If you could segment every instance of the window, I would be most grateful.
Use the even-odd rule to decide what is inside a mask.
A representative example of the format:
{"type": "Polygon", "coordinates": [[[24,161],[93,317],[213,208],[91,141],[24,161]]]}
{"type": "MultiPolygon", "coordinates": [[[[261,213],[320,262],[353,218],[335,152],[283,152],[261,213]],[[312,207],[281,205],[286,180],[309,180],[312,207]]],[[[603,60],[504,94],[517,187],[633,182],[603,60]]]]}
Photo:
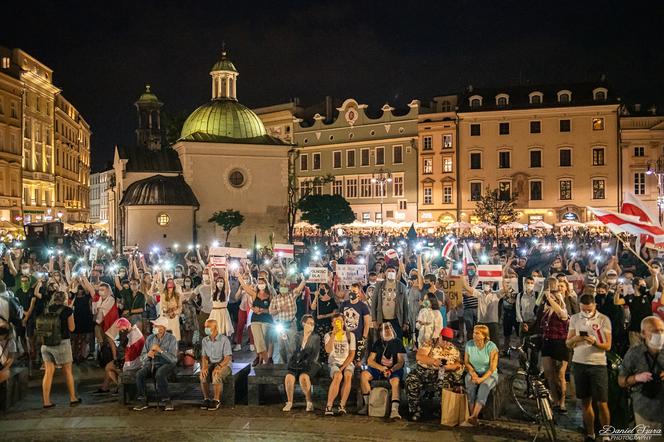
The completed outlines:
{"type": "Polygon", "coordinates": [[[343,180],[339,179],[335,179],[332,184],[332,194],[335,195],[342,195],[343,197],[343,180]]]}
{"type": "Polygon", "coordinates": [[[538,150],[531,150],[530,153],[530,167],[533,168],[538,168],[542,167],[542,151],[538,150]]]}
{"type": "Polygon", "coordinates": [[[482,193],[482,183],[480,182],[470,182],[470,187],[471,201],[478,201],[481,199],[482,193]]]}
{"type": "Polygon", "coordinates": [[[384,147],[376,147],[375,154],[376,155],[375,160],[375,164],[378,165],[383,165],[385,162],[385,151],[384,147]]]}
{"type": "Polygon", "coordinates": [[[407,210],[407,201],[405,200],[401,200],[397,203],[399,203],[399,210],[407,210]]]}
{"type": "Polygon", "coordinates": [[[377,222],[383,223],[382,222],[382,213],[380,212],[375,212],[374,216],[374,220],[377,222]]]}
{"type": "Polygon", "coordinates": [[[498,97],[496,101],[497,106],[499,107],[503,107],[507,106],[508,102],[508,101],[507,97],[498,97]]]}
{"type": "Polygon", "coordinates": [[[559,131],[562,132],[571,132],[571,120],[567,119],[562,119],[564,120],[560,120],[559,124],[559,131]]]}
{"type": "Polygon", "coordinates": [[[592,120],[592,127],[593,131],[597,131],[604,130],[604,118],[600,117],[594,117],[592,120]]]}
{"type": "Polygon", "coordinates": [[[321,154],[319,153],[313,153],[312,156],[312,170],[320,170],[321,168],[321,154]]]}
{"type": "Polygon", "coordinates": [[[572,160],[571,149],[560,149],[559,154],[559,166],[562,167],[571,167],[572,160]]]}
{"type": "Polygon", "coordinates": [[[540,181],[531,181],[530,184],[530,200],[535,201],[543,200],[542,199],[542,182],[540,181]]]}
{"type": "Polygon", "coordinates": [[[559,103],[569,103],[571,100],[571,93],[567,91],[562,91],[558,93],[558,99],[559,103]]]}
{"type": "Polygon", "coordinates": [[[432,141],[432,137],[430,136],[427,136],[423,137],[423,150],[432,150],[433,148],[432,141]]]}
{"type": "Polygon", "coordinates": [[[644,157],[645,155],[645,148],[642,146],[636,146],[638,147],[634,147],[634,157],[644,157]]]}
{"type": "Polygon", "coordinates": [[[342,152],[340,151],[334,151],[333,154],[333,168],[341,168],[342,166],[342,152]]]}
{"type": "Polygon", "coordinates": [[[592,162],[593,166],[601,166],[605,165],[604,147],[601,148],[593,148],[592,151],[592,162]]]}
{"type": "Polygon", "coordinates": [[[570,180],[561,180],[559,183],[559,196],[560,200],[571,200],[572,198],[572,181],[570,180]]]}
{"type": "Polygon", "coordinates": [[[365,149],[361,149],[361,166],[369,166],[370,150],[367,148],[363,148],[365,149]]]}
{"type": "Polygon", "coordinates": [[[12,101],[10,107],[11,117],[16,119],[17,118],[18,118],[17,112],[17,108],[16,103],[12,101]]]}
{"type": "Polygon", "coordinates": [[[499,123],[499,134],[502,135],[508,135],[510,132],[510,126],[509,122],[503,122],[499,123]]]}
{"type": "Polygon", "coordinates": [[[308,169],[308,154],[302,154],[300,157],[300,170],[303,171],[307,171],[308,169]]]}
{"type": "Polygon", "coordinates": [[[498,195],[500,200],[506,201],[510,199],[511,197],[511,183],[509,182],[499,182],[498,189],[498,195]]]}
{"type": "Polygon", "coordinates": [[[433,159],[431,158],[426,158],[424,159],[423,160],[423,174],[432,174],[433,172],[433,159]]]}
{"type": "Polygon", "coordinates": [[[233,170],[229,175],[229,182],[233,187],[238,188],[239,188],[243,186],[245,182],[245,178],[241,171],[235,170],[233,170]]]}
{"type": "Polygon", "coordinates": [[[429,187],[424,187],[424,195],[423,204],[428,205],[432,204],[432,192],[433,190],[431,186],[427,186],[429,187]]]}
{"type": "Polygon", "coordinates": [[[346,193],[345,197],[348,198],[357,198],[358,194],[358,182],[357,178],[346,178],[345,184],[346,186],[346,193]]]}
{"type": "Polygon", "coordinates": [[[5,69],[9,69],[11,65],[11,62],[9,57],[2,57],[2,68],[5,69]]]}
{"type": "Polygon", "coordinates": [[[646,191],[646,183],[645,185],[646,173],[644,172],[635,172],[634,175],[634,194],[637,195],[645,195],[646,191]]]}
{"type": "Polygon", "coordinates": [[[482,167],[482,160],[481,153],[477,152],[475,153],[471,153],[470,156],[470,169],[481,169],[482,167]]]}
{"type": "Polygon", "coordinates": [[[509,151],[501,151],[503,152],[499,152],[499,168],[510,168],[511,166],[511,156],[509,151]]]}
{"type": "Polygon", "coordinates": [[[481,99],[477,98],[472,98],[470,101],[470,107],[473,108],[477,108],[481,106],[481,99]]]}
{"type": "Polygon", "coordinates": [[[443,173],[449,173],[453,172],[453,161],[452,156],[446,155],[447,156],[443,156],[443,173]]]}
{"type": "Polygon", "coordinates": [[[363,212],[362,215],[362,221],[365,222],[371,221],[371,213],[369,212],[363,212]]]}
{"type": "Polygon", "coordinates": [[[453,139],[451,134],[444,134],[442,137],[442,141],[443,149],[453,148],[453,139]]]}
{"type": "Polygon", "coordinates": [[[365,178],[360,178],[360,197],[363,198],[371,198],[372,196],[372,187],[371,178],[369,177],[363,177],[365,178]]]}
{"type": "Polygon", "coordinates": [[[607,89],[603,88],[598,88],[594,90],[593,91],[593,96],[595,101],[605,101],[607,97],[607,89]]]}
{"type": "Polygon", "coordinates": [[[470,135],[473,136],[480,136],[481,132],[479,123],[472,123],[474,124],[470,124],[470,135]]]}
{"type": "Polygon", "coordinates": [[[541,133],[541,121],[530,121],[530,133],[534,134],[539,133],[541,133]]]}
{"type": "Polygon", "coordinates": [[[355,150],[353,149],[351,150],[347,150],[346,153],[346,167],[355,167],[355,150]]]}
{"type": "Polygon", "coordinates": [[[593,179],[592,182],[592,190],[593,194],[592,198],[595,199],[605,199],[605,180],[601,179],[593,179]]]}
{"type": "Polygon", "coordinates": [[[445,185],[444,187],[443,185],[443,204],[451,204],[452,202],[452,186],[445,185]]]}
{"type": "Polygon", "coordinates": [[[403,162],[403,146],[399,145],[395,145],[394,147],[393,145],[393,164],[402,164],[403,162]]]}
{"type": "Polygon", "coordinates": [[[312,181],[312,190],[311,194],[314,195],[322,195],[323,193],[323,186],[322,182],[318,182],[314,183],[312,181]]]}
{"type": "Polygon", "coordinates": [[[530,94],[530,103],[533,104],[541,104],[542,102],[542,94],[537,92],[534,92],[530,94]]]}
{"type": "Polygon", "coordinates": [[[377,181],[373,183],[374,185],[374,197],[379,198],[384,198],[386,195],[386,190],[387,184],[388,183],[384,182],[377,181]]]}
{"type": "Polygon", "coordinates": [[[393,196],[396,197],[403,197],[404,193],[404,177],[402,176],[394,176],[393,179],[393,196]]]}
{"type": "Polygon", "coordinates": [[[162,213],[157,216],[157,223],[158,225],[163,227],[168,225],[170,221],[170,219],[169,215],[165,213],[162,213]]]}

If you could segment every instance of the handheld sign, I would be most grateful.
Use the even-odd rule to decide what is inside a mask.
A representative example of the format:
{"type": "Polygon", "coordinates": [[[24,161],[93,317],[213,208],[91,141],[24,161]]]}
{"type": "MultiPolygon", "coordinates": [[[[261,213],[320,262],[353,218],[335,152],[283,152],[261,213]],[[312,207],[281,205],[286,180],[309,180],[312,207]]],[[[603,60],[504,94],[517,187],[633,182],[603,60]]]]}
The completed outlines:
{"type": "Polygon", "coordinates": [[[309,267],[309,276],[306,282],[313,283],[327,283],[329,279],[328,278],[328,269],[324,267],[309,267]]]}
{"type": "Polygon", "coordinates": [[[242,248],[220,247],[211,247],[209,252],[209,256],[224,257],[229,256],[232,258],[246,258],[250,250],[242,248]]]}
{"type": "Polygon", "coordinates": [[[460,276],[450,276],[443,280],[442,285],[443,290],[445,294],[450,300],[451,307],[454,308],[458,307],[462,302],[462,289],[463,285],[460,276]]]}
{"type": "Polygon", "coordinates": [[[336,272],[340,282],[343,285],[350,285],[354,283],[366,284],[366,266],[361,264],[358,265],[354,264],[337,264],[336,268],[336,272]]]}

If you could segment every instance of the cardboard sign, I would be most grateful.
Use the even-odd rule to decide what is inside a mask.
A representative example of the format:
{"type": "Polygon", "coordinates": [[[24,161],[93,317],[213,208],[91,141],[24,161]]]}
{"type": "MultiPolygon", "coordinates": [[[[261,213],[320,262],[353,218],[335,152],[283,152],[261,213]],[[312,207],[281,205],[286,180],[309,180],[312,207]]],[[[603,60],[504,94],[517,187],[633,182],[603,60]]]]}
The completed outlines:
{"type": "Polygon", "coordinates": [[[336,269],[337,276],[339,280],[342,285],[350,285],[354,283],[366,284],[366,266],[362,264],[337,264],[336,269]]]}
{"type": "Polygon", "coordinates": [[[478,265],[477,268],[478,277],[480,281],[490,281],[499,282],[502,280],[503,270],[501,265],[478,265]]]}
{"type": "Polygon", "coordinates": [[[97,259],[98,253],[98,247],[91,247],[89,251],[89,260],[94,263],[97,259]]]}
{"type": "Polygon", "coordinates": [[[463,284],[460,276],[448,276],[442,283],[442,287],[445,294],[450,300],[452,308],[458,307],[462,302],[462,292],[463,284]]]}
{"type": "Polygon", "coordinates": [[[288,258],[294,258],[294,245],[288,244],[275,244],[273,250],[274,255],[276,256],[288,258]]]}
{"type": "Polygon", "coordinates": [[[324,267],[309,267],[309,274],[307,282],[312,283],[327,283],[329,279],[328,276],[328,269],[324,267]]]}
{"type": "Polygon", "coordinates": [[[210,256],[209,259],[209,265],[212,267],[225,268],[226,266],[226,256],[210,256]]]}
{"type": "Polygon", "coordinates": [[[209,257],[224,257],[229,256],[232,258],[245,258],[249,255],[249,250],[242,248],[220,247],[211,247],[209,253],[209,257]]]}

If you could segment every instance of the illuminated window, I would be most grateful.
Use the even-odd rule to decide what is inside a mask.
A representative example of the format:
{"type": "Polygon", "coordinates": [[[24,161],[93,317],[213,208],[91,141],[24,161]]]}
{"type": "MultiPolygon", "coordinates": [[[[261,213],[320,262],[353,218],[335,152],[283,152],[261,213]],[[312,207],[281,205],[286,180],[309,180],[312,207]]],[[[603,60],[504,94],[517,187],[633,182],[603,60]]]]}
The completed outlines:
{"type": "Polygon", "coordinates": [[[605,199],[605,180],[601,179],[593,179],[592,182],[593,195],[593,199],[605,199]]]}
{"type": "Polygon", "coordinates": [[[444,134],[442,140],[444,150],[445,149],[454,147],[453,146],[453,142],[452,135],[450,134],[444,134]]]}
{"type": "Polygon", "coordinates": [[[637,195],[644,195],[646,192],[646,176],[645,172],[635,172],[634,175],[634,194],[637,195]]]}
{"type": "Polygon", "coordinates": [[[447,186],[447,185],[443,187],[443,204],[451,204],[452,202],[452,186],[447,186]]]}
{"type": "Polygon", "coordinates": [[[453,160],[451,156],[444,156],[443,159],[443,172],[445,173],[449,173],[453,172],[453,160]]]}
{"type": "Polygon", "coordinates": [[[245,183],[245,178],[243,174],[239,170],[235,170],[230,173],[229,178],[229,182],[233,187],[238,188],[242,187],[245,183]]]}
{"type": "Polygon", "coordinates": [[[604,118],[598,117],[592,119],[592,127],[594,131],[604,130],[604,118]]]}
{"type": "Polygon", "coordinates": [[[169,225],[170,219],[169,215],[165,213],[162,213],[157,216],[157,221],[158,225],[163,226],[169,225]]]}
{"type": "Polygon", "coordinates": [[[427,159],[424,159],[423,168],[423,174],[429,174],[433,173],[433,159],[429,158],[425,158],[427,159]]]}

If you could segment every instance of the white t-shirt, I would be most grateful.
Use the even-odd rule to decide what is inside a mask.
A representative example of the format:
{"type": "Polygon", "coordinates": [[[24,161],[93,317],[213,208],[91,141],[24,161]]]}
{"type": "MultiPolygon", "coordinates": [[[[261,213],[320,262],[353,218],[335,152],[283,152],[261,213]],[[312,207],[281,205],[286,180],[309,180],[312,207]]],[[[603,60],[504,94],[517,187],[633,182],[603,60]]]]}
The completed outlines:
{"type": "Polygon", "coordinates": [[[201,296],[201,311],[205,313],[210,313],[212,310],[212,286],[210,285],[201,284],[194,289],[194,293],[201,296]]]}
{"type": "MultiPolygon", "coordinates": [[[[333,351],[329,355],[328,360],[328,364],[341,366],[344,363],[350,352],[356,350],[356,341],[354,333],[345,332],[346,338],[341,341],[335,341],[334,344],[333,351]]],[[[325,346],[329,341],[330,339],[334,339],[333,334],[335,332],[330,332],[325,335],[324,342],[325,346]]]]}
{"type": "MultiPolygon", "coordinates": [[[[589,336],[594,337],[598,343],[605,343],[611,332],[611,323],[608,317],[596,311],[593,317],[586,319],[579,313],[572,315],[570,319],[569,330],[575,330],[577,336],[583,331],[587,332],[589,336]]],[[[572,361],[576,363],[591,365],[606,365],[606,351],[584,342],[578,344],[574,347],[572,361]]]]}

